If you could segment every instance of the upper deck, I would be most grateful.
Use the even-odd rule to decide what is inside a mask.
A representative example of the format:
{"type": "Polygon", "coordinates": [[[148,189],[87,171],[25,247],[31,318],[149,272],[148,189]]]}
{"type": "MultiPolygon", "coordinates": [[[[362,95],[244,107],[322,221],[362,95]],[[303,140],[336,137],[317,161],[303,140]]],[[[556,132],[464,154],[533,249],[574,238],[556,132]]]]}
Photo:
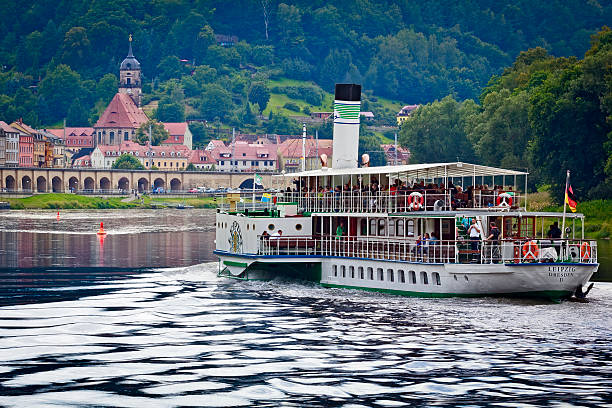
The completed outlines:
{"type": "Polygon", "coordinates": [[[296,202],[300,211],[311,212],[332,212],[393,213],[415,211],[444,211],[462,209],[491,209],[506,210],[522,208],[526,210],[527,203],[525,194],[528,173],[460,162],[448,163],[418,164],[411,165],[368,167],[345,169],[320,169],[287,175],[283,177],[292,177],[294,187],[287,189],[283,196],[283,200],[296,202]],[[524,187],[521,192],[520,185],[524,187]]]}

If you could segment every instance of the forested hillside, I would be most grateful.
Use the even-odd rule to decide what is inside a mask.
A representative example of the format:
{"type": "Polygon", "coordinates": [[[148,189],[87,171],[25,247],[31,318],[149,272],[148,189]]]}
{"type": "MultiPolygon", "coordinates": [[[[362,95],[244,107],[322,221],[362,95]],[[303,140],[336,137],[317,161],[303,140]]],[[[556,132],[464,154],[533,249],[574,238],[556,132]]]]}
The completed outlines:
{"type": "Polygon", "coordinates": [[[533,185],[551,184],[553,196],[558,202],[563,196],[566,168],[572,171],[572,185],[579,198],[612,198],[612,30],[605,28],[592,38],[590,48],[583,59],[551,56],[544,48],[536,48],[520,53],[512,65],[499,76],[493,77],[480,96],[480,105],[471,100],[459,101],[450,96],[421,107],[402,126],[400,141],[410,148],[416,161],[430,161],[431,156],[441,161],[472,160],[487,165],[530,170],[533,185]]]}
{"type": "MultiPolygon", "coordinates": [[[[158,117],[165,120],[179,120],[189,116],[242,126],[257,126],[255,114],[267,105],[268,79],[283,78],[312,81],[311,96],[315,102],[321,89],[331,90],[334,82],[351,81],[362,83],[372,103],[380,96],[408,103],[425,103],[451,95],[458,100],[476,98],[493,74],[498,74],[515,59],[520,51],[539,46],[555,56],[583,56],[588,47],[589,36],[612,18],[612,6],[609,2],[561,0],[542,2],[526,0],[470,0],[455,2],[436,0],[409,1],[363,0],[329,1],[215,0],[147,0],[138,2],[123,0],[40,0],[32,1],[4,0],[0,40],[0,118],[9,122],[20,116],[33,125],[53,125],[67,117],[69,125],[84,125],[93,121],[115,91],[119,64],[126,54],[128,34],[134,35],[134,51],[143,68],[145,102],[159,102],[158,117]],[[214,34],[237,36],[236,45],[225,47],[219,44],[214,34]]],[[[291,124],[278,120],[266,130],[291,130],[291,124]]]]}

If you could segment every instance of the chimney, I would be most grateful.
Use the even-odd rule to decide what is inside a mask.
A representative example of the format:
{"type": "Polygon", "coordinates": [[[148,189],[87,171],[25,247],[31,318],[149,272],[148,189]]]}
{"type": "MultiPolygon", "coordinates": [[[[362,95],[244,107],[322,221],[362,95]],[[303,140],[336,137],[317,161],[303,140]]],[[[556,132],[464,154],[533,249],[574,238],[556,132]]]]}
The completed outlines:
{"type": "Polygon", "coordinates": [[[360,116],[360,103],[361,85],[355,84],[336,84],[335,88],[333,140],[332,168],[358,168],[358,161],[359,128],[360,116]]]}

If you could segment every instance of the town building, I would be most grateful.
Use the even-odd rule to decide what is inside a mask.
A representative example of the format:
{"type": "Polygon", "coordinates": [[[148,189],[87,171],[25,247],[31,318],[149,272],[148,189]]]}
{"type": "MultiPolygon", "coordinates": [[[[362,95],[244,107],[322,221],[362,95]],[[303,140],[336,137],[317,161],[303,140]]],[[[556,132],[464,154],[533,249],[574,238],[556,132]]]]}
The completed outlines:
{"type": "Polygon", "coordinates": [[[63,140],[64,145],[66,149],[76,150],[83,148],[94,148],[94,127],[65,127],[67,128],[53,129],[46,129],[46,131],[63,140]]]}
{"type": "Polygon", "coordinates": [[[420,105],[406,105],[400,110],[396,116],[398,126],[401,126],[402,123],[409,118],[420,105]]]}
{"type": "Polygon", "coordinates": [[[155,168],[161,170],[183,170],[187,167],[192,152],[185,145],[161,146],[151,146],[147,145],[143,146],[137,143],[129,141],[125,141],[119,145],[100,145],[95,148],[91,155],[91,168],[109,169],[122,154],[128,154],[134,156],[146,169],[155,168]]]}
{"type": "Polygon", "coordinates": [[[0,130],[0,166],[3,167],[6,165],[6,135],[0,130]]]}
{"type": "Polygon", "coordinates": [[[393,144],[382,144],[381,146],[385,153],[386,160],[388,165],[402,165],[409,164],[411,155],[409,150],[404,148],[400,146],[397,147],[397,156],[396,153],[396,146],[393,144]]]}
{"type": "Polygon", "coordinates": [[[33,155],[34,143],[33,136],[29,134],[23,133],[19,133],[19,167],[34,167],[34,162],[33,155]]]}
{"type": "Polygon", "coordinates": [[[264,145],[252,144],[242,141],[238,141],[229,146],[216,146],[211,152],[213,157],[216,162],[216,169],[220,171],[225,171],[242,172],[253,171],[257,172],[274,171],[277,169],[277,159],[276,144],[264,145]]]}
{"type": "Polygon", "coordinates": [[[3,121],[0,121],[0,136],[5,140],[4,157],[4,165],[8,167],[15,167],[19,166],[19,134],[20,132],[3,121]]]}
{"type": "Polygon", "coordinates": [[[43,129],[40,132],[43,136],[46,142],[45,149],[46,157],[46,167],[61,168],[65,167],[66,159],[65,145],[63,139],[48,131],[43,129]]]}
{"type": "MultiPolygon", "coordinates": [[[[302,138],[287,139],[278,146],[278,153],[279,169],[281,172],[292,173],[302,170],[302,138]]],[[[317,140],[310,139],[306,139],[305,144],[305,170],[321,169],[321,155],[326,154],[329,165],[331,168],[332,156],[332,145],[333,141],[330,139],[317,140]]]]}
{"type": "Polygon", "coordinates": [[[194,167],[200,170],[205,170],[212,171],[216,170],[216,162],[211,152],[205,149],[192,150],[189,163],[194,165],[194,167]]]}
{"type": "Polygon", "coordinates": [[[73,160],[72,165],[73,168],[91,168],[91,156],[89,155],[85,155],[77,158],[73,160]]]}
{"type": "Polygon", "coordinates": [[[191,150],[193,147],[193,137],[187,122],[179,122],[177,123],[163,123],[165,130],[169,133],[169,137],[160,144],[164,145],[182,145],[186,146],[191,150]]]}
{"type": "Polygon", "coordinates": [[[95,145],[113,145],[118,146],[124,142],[133,140],[137,129],[143,124],[148,122],[148,118],[144,112],[137,106],[129,95],[121,93],[117,93],[113,98],[103,113],[94,126],[95,136],[95,145]]]}

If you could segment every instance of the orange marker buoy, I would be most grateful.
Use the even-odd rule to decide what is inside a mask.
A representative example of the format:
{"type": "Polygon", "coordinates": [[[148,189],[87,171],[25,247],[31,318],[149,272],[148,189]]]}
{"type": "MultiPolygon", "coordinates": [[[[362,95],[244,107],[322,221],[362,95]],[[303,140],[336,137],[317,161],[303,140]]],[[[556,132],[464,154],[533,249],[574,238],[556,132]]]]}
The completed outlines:
{"type": "Polygon", "coordinates": [[[56,219],[59,221],[60,219],[60,214],[58,210],[56,219]]]}
{"type": "Polygon", "coordinates": [[[96,233],[99,235],[106,235],[106,232],[104,231],[103,222],[100,223],[100,228],[98,232],[96,233]]]}

